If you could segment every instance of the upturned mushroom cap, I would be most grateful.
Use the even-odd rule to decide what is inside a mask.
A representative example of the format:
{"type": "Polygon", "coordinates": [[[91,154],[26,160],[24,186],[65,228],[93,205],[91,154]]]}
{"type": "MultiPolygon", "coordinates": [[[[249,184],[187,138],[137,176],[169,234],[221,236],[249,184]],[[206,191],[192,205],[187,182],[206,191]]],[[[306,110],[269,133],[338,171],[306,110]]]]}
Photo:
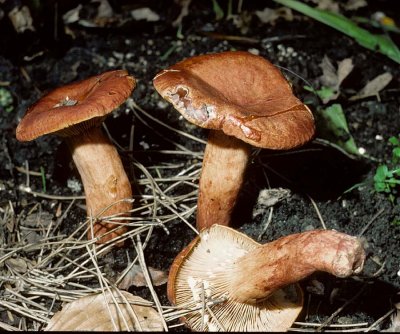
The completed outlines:
{"type": "Polygon", "coordinates": [[[129,96],[135,87],[136,83],[135,79],[124,70],[113,70],[89,78],[81,81],[72,83],[56,89],[44,96],[27,110],[25,115],[19,124],[16,131],[16,136],[19,141],[29,141],[37,138],[45,134],[56,133],[62,136],[66,136],[78,134],[82,131],[94,125],[101,123],[105,117],[123,103],[129,96]]]}
{"type": "Polygon", "coordinates": [[[202,55],[189,58],[178,63],[159,73],[153,80],[153,84],[162,97],[168,101],[189,121],[201,127],[216,130],[222,130],[225,134],[236,137],[254,146],[272,149],[288,149],[302,145],[313,137],[315,129],[313,116],[309,108],[293,95],[290,84],[276,67],[264,58],[247,52],[239,51],[229,51],[221,53],[202,55]]]}
{"type": "Polygon", "coordinates": [[[253,303],[243,303],[232,299],[229,295],[229,283],[232,278],[232,271],[235,261],[261,245],[243,234],[224,226],[214,225],[208,229],[202,231],[175,259],[170,270],[168,282],[168,298],[174,305],[196,310],[188,314],[182,319],[188,327],[195,331],[235,331],[239,332],[256,331],[286,331],[293,323],[301,311],[303,303],[303,294],[297,283],[276,291],[267,299],[253,303]],[[214,303],[220,299],[221,303],[214,303]]]}

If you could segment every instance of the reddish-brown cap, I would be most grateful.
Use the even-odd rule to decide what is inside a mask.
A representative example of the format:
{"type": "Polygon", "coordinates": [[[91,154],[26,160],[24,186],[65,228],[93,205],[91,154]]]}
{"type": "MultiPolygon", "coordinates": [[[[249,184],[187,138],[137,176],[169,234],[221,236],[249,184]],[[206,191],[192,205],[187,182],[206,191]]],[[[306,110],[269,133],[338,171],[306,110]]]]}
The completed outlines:
{"type": "Polygon", "coordinates": [[[124,70],[113,70],[76,82],[57,88],[44,96],[29,108],[17,128],[16,132],[16,136],[19,141],[29,141],[46,134],[57,133],[62,136],[74,135],[100,122],[110,113],[124,102],[130,95],[136,84],[135,78],[131,76],[124,70]]]}
{"type": "Polygon", "coordinates": [[[194,239],[175,259],[170,269],[167,292],[169,300],[175,305],[191,311],[181,319],[190,329],[197,331],[255,332],[286,331],[293,323],[301,311],[303,303],[303,294],[298,284],[292,284],[276,291],[266,299],[251,303],[240,302],[231,296],[229,288],[235,274],[235,263],[244,255],[260,246],[257,242],[243,234],[231,228],[215,224],[209,228],[201,231],[199,236],[194,239]]]}
{"type": "Polygon", "coordinates": [[[290,85],[278,68],[262,57],[241,51],[229,51],[220,53],[195,56],[182,61],[157,74],[153,81],[155,87],[162,97],[171,103],[186,119],[200,127],[217,130],[222,130],[225,134],[234,136],[256,147],[275,149],[287,149],[302,145],[313,137],[315,128],[313,115],[307,106],[294,96],[290,85]]]}

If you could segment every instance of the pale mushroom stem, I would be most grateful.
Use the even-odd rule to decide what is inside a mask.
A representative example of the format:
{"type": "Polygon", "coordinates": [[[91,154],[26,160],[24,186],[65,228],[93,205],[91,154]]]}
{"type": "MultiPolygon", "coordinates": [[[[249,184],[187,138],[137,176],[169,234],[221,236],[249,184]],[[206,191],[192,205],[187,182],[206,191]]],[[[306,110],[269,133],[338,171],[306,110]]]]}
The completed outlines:
{"type": "Polygon", "coordinates": [[[365,256],[361,243],[354,237],[332,230],[315,230],[282,237],[275,241],[260,246],[241,257],[236,261],[231,275],[230,294],[233,299],[243,302],[253,302],[264,299],[280,288],[299,281],[317,271],[324,271],[339,277],[347,277],[362,270],[365,256]]]}
{"type": "MultiPolygon", "coordinates": [[[[120,157],[115,147],[103,133],[100,127],[95,127],[79,135],[64,137],[71,151],[73,159],[80,174],[83,184],[86,197],[87,215],[94,218],[93,236],[97,237],[117,227],[116,223],[123,224],[124,220],[118,220],[114,223],[101,220],[102,217],[114,215],[118,214],[120,218],[133,207],[131,201],[124,201],[116,202],[123,199],[132,199],[132,194],[131,185],[123,167],[120,157]]],[[[128,228],[122,227],[102,238],[98,242],[103,243],[111,239],[124,233],[128,228]]],[[[92,232],[89,228],[88,234],[88,238],[92,238],[92,232]]]]}
{"type": "Polygon", "coordinates": [[[196,224],[199,231],[214,224],[218,224],[226,226],[230,225],[231,219],[231,213],[234,207],[239,191],[241,187],[251,151],[251,146],[243,141],[231,136],[225,135],[222,131],[214,130],[210,130],[208,140],[206,145],[199,184],[199,191],[196,224]]]}

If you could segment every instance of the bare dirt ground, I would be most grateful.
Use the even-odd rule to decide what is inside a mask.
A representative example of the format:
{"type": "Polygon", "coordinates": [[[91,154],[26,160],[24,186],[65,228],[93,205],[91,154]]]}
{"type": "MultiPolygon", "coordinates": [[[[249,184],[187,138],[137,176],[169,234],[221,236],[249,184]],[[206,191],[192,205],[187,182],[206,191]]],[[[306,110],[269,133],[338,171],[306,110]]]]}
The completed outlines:
{"type": "MultiPolygon", "coordinates": [[[[158,95],[152,84],[153,77],[162,69],[192,55],[230,50],[246,50],[261,55],[280,67],[292,84],[295,92],[313,111],[317,121],[316,139],[301,148],[285,152],[254,150],[246,178],[233,218],[234,227],[263,243],[294,233],[325,227],[357,236],[362,240],[367,256],[364,272],[345,280],[323,273],[317,273],[301,282],[305,295],[304,308],[292,330],[386,330],[391,326],[400,287],[400,209],[399,196],[390,201],[387,194],[375,191],[373,178],[379,164],[390,163],[393,149],[388,140],[400,135],[400,111],[399,107],[400,71],[397,63],[381,54],[366,49],[345,35],[295,12],[291,21],[286,16],[264,23],[257,14],[266,7],[279,8],[275,2],[244,2],[240,15],[233,7],[233,19],[217,18],[211,2],[191,3],[187,15],[179,19],[183,8],[174,1],[144,2],[111,1],[113,14],[103,19],[94,3],[59,1],[55,4],[31,9],[36,32],[17,34],[5,17],[0,20],[0,90],[10,92],[11,102],[1,102],[0,112],[0,328],[11,330],[42,330],[62,304],[121,282],[133,264],[167,272],[175,257],[196,235],[194,230],[198,180],[207,132],[188,123],[158,95]],[[83,188],[67,147],[58,136],[46,136],[27,143],[17,142],[14,131],[27,108],[46,92],[60,85],[106,71],[111,69],[125,69],[138,79],[137,87],[127,102],[105,121],[105,130],[116,144],[133,187],[134,208],[126,247],[118,249],[98,248],[86,240],[86,216],[83,188]],[[304,86],[321,87],[324,57],[328,58],[335,68],[345,59],[351,59],[354,67],[340,85],[338,97],[325,104],[304,86]],[[324,131],[324,121],[317,111],[335,103],[342,106],[351,135],[361,155],[350,154],[338,145],[337,138],[324,131]],[[391,73],[392,80],[374,95],[358,99],[349,99],[382,73],[391,73]],[[257,199],[261,190],[290,190],[270,208],[257,199]],[[156,17],[151,21],[133,19],[129,12],[145,6],[151,8],[156,17]],[[62,15],[79,6],[79,19],[68,23],[62,15]]],[[[153,302],[171,331],[184,331],[170,309],[165,282],[153,282],[152,286],[142,279],[142,284],[131,282],[124,288],[153,302]]],[[[340,8],[346,16],[370,17],[379,10],[396,19],[394,1],[380,0],[352,10],[340,8]]],[[[219,2],[226,15],[227,2],[219,2]]],[[[394,41],[399,42],[398,34],[393,34],[394,41]]]]}

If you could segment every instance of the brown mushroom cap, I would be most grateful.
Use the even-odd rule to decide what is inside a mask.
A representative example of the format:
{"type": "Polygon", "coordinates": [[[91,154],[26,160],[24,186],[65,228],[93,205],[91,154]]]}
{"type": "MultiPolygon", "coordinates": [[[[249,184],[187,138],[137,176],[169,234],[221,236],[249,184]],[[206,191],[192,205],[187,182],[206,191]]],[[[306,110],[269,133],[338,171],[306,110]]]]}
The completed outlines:
{"type": "Polygon", "coordinates": [[[303,303],[303,294],[298,284],[293,284],[276,291],[267,299],[253,303],[243,303],[232,299],[229,295],[229,283],[233,277],[231,269],[239,258],[260,246],[259,244],[247,236],[228,227],[218,225],[214,225],[208,229],[202,231],[175,259],[170,270],[168,282],[168,298],[174,305],[196,310],[186,315],[182,320],[194,331],[236,331],[240,332],[255,331],[286,331],[293,323],[301,311],[303,303]],[[203,310],[203,301],[211,304],[203,310]],[[226,301],[219,303],[211,303],[217,299],[226,301]]]}
{"type": "Polygon", "coordinates": [[[247,52],[239,51],[230,51],[221,53],[202,55],[189,58],[178,63],[161,72],[154,78],[153,83],[157,91],[168,101],[189,121],[201,127],[216,130],[222,130],[225,134],[236,137],[256,147],[275,149],[287,149],[299,146],[310,140],[314,134],[315,129],[313,116],[309,108],[293,95],[290,84],[276,67],[264,58],[247,52]]]}
{"type": "Polygon", "coordinates": [[[16,131],[16,136],[19,141],[29,141],[37,138],[45,134],[56,133],[62,136],[66,136],[78,134],[83,130],[97,124],[101,123],[106,115],[110,113],[123,103],[129,96],[135,87],[136,83],[135,79],[124,70],[113,70],[89,78],[81,81],[72,83],[56,89],[46,95],[28,109],[25,115],[19,124],[16,131]]]}

